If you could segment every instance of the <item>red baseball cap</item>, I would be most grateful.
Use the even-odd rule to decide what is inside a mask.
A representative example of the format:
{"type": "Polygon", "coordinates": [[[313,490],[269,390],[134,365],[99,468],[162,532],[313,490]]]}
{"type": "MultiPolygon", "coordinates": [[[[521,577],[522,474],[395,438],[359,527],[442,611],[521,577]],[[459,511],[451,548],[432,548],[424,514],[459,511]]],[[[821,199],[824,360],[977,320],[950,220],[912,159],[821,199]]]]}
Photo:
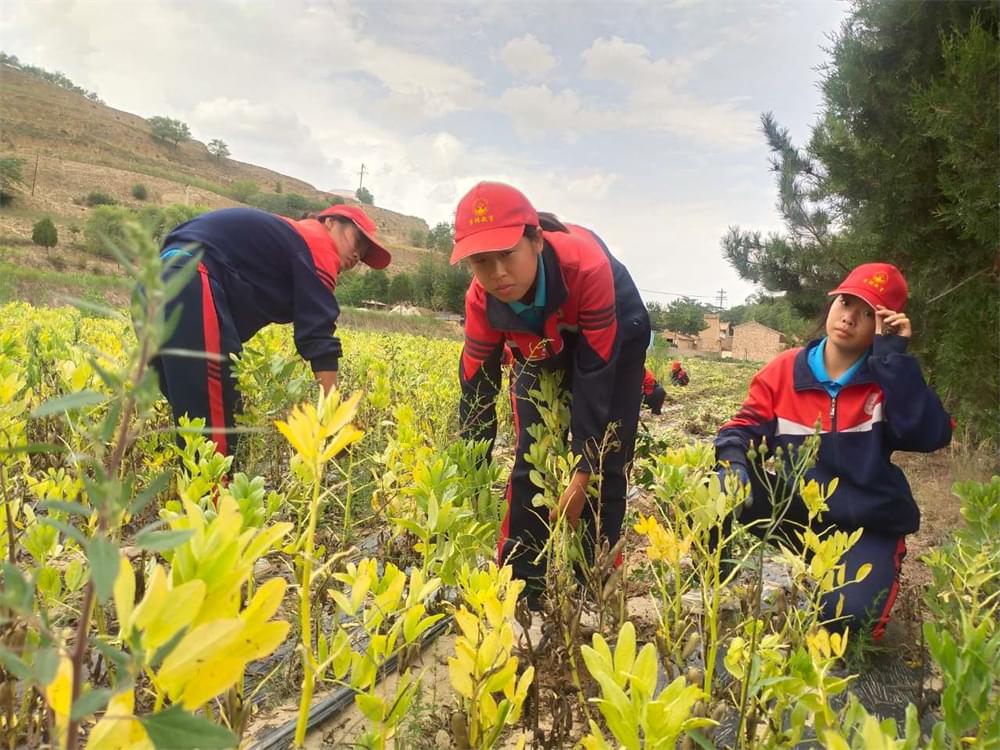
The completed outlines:
{"type": "Polygon", "coordinates": [[[860,265],[853,269],[838,287],[829,293],[829,296],[841,294],[850,294],[861,298],[874,309],[882,306],[896,312],[904,311],[908,297],[908,286],[901,272],[894,265],[885,263],[868,263],[860,265]]]}
{"type": "Polygon", "coordinates": [[[373,269],[384,269],[391,263],[391,254],[373,237],[377,231],[377,227],[374,221],[360,207],[344,204],[337,204],[329,207],[318,214],[317,219],[321,221],[325,218],[337,216],[346,218],[352,221],[362,233],[370,241],[370,247],[361,261],[373,269]]]}
{"type": "Polygon", "coordinates": [[[520,191],[509,185],[497,182],[479,182],[460,201],[456,210],[455,227],[455,242],[450,260],[452,265],[473,254],[506,250],[514,246],[523,235],[525,226],[539,226],[538,214],[530,202],[520,191]]]}

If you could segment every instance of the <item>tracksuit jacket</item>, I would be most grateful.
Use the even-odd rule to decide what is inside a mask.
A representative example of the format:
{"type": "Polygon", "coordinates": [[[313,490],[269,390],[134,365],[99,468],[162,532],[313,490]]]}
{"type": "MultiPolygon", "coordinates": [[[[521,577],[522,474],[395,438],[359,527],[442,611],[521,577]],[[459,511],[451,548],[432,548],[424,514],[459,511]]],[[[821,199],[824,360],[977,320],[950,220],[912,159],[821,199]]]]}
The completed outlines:
{"type": "MultiPolygon", "coordinates": [[[[495,405],[499,388],[501,355],[506,341],[516,357],[511,393],[517,440],[515,463],[507,489],[508,509],[498,546],[498,559],[512,563],[515,574],[537,589],[545,565],[531,561],[549,533],[541,510],[533,507],[531,500],[538,490],[529,479],[530,468],[523,456],[532,441],[525,428],[540,418],[528,395],[542,369],[563,371],[563,385],[572,393],[570,441],[575,454],[582,456],[580,469],[601,473],[600,535],[614,545],[620,533],[626,490],[625,470],[632,457],[642,389],[645,355],[650,335],[649,315],[628,272],[593,231],[574,225],[566,225],[568,232],[544,232],[545,303],[541,333],[534,330],[506,304],[488,294],[475,279],[466,293],[465,341],[460,363],[461,400],[460,413],[463,437],[493,441],[497,431],[495,405]],[[612,423],[620,447],[600,457],[597,450],[612,423]]],[[[596,533],[592,507],[584,510],[585,539],[594,540],[596,533]]]]}
{"type": "Polygon", "coordinates": [[[240,411],[240,398],[231,369],[230,355],[239,353],[247,340],[269,323],[293,323],[296,349],[315,371],[337,370],[342,348],[334,332],[340,311],[334,293],[340,265],[337,250],[328,232],[315,220],[294,221],[256,209],[232,208],[208,212],[174,228],[164,240],[162,256],[202,254],[199,271],[168,307],[168,314],[177,306],[182,307],[181,320],[165,347],[206,352],[203,359],[166,354],[152,361],[176,418],[185,413],[192,417],[205,417],[211,436],[223,453],[231,453],[235,437],[225,431],[234,427],[234,413],[240,411]]]}
{"type": "Polygon", "coordinates": [[[902,470],[891,462],[891,454],[896,450],[930,452],[949,445],[953,424],[936,393],[925,382],[917,360],[907,353],[908,339],[899,336],[875,336],[872,353],[836,397],[831,397],[813,374],[808,363],[808,352],[820,343],[814,340],[806,347],[781,353],[754,376],[742,408],[719,432],[715,442],[717,459],[747,466],[747,448],[765,441],[771,453],[780,445],[786,450],[797,447],[820,426],[820,445],[817,463],[806,478],[825,484],[835,477],[840,479],[824,519],[850,531],[861,527],[889,536],[907,535],[919,529],[920,514],[902,470]]]}

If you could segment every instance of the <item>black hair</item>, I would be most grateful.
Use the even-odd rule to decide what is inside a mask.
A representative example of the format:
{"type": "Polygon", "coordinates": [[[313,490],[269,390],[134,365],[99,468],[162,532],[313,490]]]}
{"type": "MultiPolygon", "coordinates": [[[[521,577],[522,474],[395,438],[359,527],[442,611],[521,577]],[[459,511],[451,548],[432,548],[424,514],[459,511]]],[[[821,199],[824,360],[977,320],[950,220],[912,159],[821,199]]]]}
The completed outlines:
{"type": "Polygon", "coordinates": [[[538,212],[539,226],[526,225],[524,231],[524,236],[534,239],[540,230],[543,231],[569,233],[568,229],[553,213],[545,212],[538,212]]]}

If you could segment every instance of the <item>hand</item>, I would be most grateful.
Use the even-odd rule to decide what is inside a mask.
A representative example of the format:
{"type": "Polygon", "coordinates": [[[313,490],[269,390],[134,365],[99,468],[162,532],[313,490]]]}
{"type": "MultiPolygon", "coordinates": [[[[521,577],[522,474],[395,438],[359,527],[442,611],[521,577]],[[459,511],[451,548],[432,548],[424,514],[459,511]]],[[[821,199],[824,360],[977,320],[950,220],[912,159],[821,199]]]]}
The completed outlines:
{"type": "Polygon", "coordinates": [[[912,328],[911,323],[905,313],[898,313],[882,306],[876,307],[876,335],[894,334],[906,338],[910,338],[912,334],[912,328]]]}
{"type": "Polygon", "coordinates": [[[744,465],[737,463],[730,463],[729,467],[721,467],[717,469],[717,473],[721,489],[725,490],[726,484],[726,479],[728,475],[732,474],[737,476],[743,486],[750,485],[750,480],[748,470],[744,465]]]}
{"type": "Polygon", "coordinates": [[[559,516],[564,514],[571,527],[575,528],[582,513],[586,500],[587,488],[591,474],[584,471],[577,471],[560,498],[558,506],[550,511],[549,522],[555,522],[559,516]]]}
{"type": "Polygon", "coordinates": [[[315,371],[314,375],[316,379],[320,384],[323,389],[324,394],[329,394],[330,391],[338,387],[338,371],[315,371]]]}

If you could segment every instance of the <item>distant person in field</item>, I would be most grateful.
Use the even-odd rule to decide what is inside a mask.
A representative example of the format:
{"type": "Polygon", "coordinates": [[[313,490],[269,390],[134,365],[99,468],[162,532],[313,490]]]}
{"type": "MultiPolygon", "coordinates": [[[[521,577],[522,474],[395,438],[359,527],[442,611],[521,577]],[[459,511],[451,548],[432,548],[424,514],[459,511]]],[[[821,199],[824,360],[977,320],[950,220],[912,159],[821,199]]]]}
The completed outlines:
{"type": "Polygon", "coordinates": [[[656,379],[654,374],[649,368],[645,368],[642,385],[643,403],[648,407],[654,415],[660,415],[662,412],[662,407],[666,397],[666,391],[656,379]]]}
{"type": "Polygon", "coordinates": [[[679,361],[672,361],[670,377],[672,385],[684,386],[688,385],[690,380],[688,374],[682,367],[679,361]]]}
{"type": "Polygon", "coordinates": [[[150,362],[159,374],[160,387],[170,404],[176,421],[182,415],[205,418],[208,433],[222,454],[235,453],[234,414],[241,412],[241,397],[237,389],[230,356],[241,352],[242,344],[269,323],[293,323],[296,349],[310,364],[315,377],[326,391],[336,386],[342,347],[334,332],[340,310],[334,293],[338,275],[362,262],[379,270],[390,264],[391,256],[375,238],[376,226],[360,207],[334,204],[313,218],[295,221],[256,209],[232,208],[206,213],[174,228],[164,240],[161,258],[166,262],[164,274],[168,277],[200,253],[197,272],[166,308],[167,319],[180,306],[178,326],[163,346],[164,350],[189,350],[194,356],[165,351],[150,362]]]}
{"type": "Polygon", "coordinates": [[[619,539],[625,513],[626,469],[632,458],[641,399],[645,357],[650,335],[649,315],[628,272],[593,231],[538,213],[523,193],[506,184],[485,181],[472,188],[458,203],[452,264],[465,260],[474,277],[466,294],[465,341],[460,364],[461,397],[460,414],[464,437],[494,441],[501,362],[506,343],[518,364],[513,369],[511,393],[517,436],[514,465],[507,488],[508,508],[498,543],[498,561],[512,565],[515,576],[525,581],[528,604],[536,608],[544,588],[545,562],[536,560],[549,535],[549,526],[563,513],[573,526],[582,521],[588,555],[602,538],[613,546],[619,539]],[[543,370],[561,372],[563,386],[572,396],[570,433],[574,453],[583,457],[577,471],[552,512],[533,506],[532,499],[539,491],[529,478],[530,467],[524,456],[532,441],[527,428],[541,420],[530,394],[543,370]],[[588,502],[587,487],[601,473],[601,499],[588,502]]]}
{"type": "MultiPolygon", "coordinates": [[[[919,529],[920,513],[903,472],[890,460],[894,451],[932,452],[950,444],[953,424],[936,393],[925,383],[918,361],[907,352],[913,326],[904,311],[909,293],[905,279],[896,267],[883,263],[869,263],[856,267],[834,291],[825,321],[825,336],[802,347],[781,353],[754,376],[746,399],[736,416],[722,427],[715,441],[721,476],[730,471],[750,485],[753,498],[738,518],[745,524],[771,517],[771,501],[761,479],[762,466],[749,466],[748,449],[766,444],[770,456],[781,447],[786,460],[820,424],[820,445],[817,464],[805,476],[825,485],[837,478],[839,482],[819,526],[851,531],[864,528],[860,541],[845,554],[846,580],[853,580],[862,564],[872,564],[867,578],[832,592],[823,602],[823,616],[832,630],[869,628],[876,640],[882,637],[897,593],[901,566],[906,550],[905,537],[919,529]],[[835,620],[839,595],[844,595],[843,617],[835,620]]],[[[794,532],[808,522],[806,508],[797,494],[779,531],[783,543],[797,550],[802,546],[794,532]]],[[[760,522],[749,528],[760,535],[760,522]]]]}

